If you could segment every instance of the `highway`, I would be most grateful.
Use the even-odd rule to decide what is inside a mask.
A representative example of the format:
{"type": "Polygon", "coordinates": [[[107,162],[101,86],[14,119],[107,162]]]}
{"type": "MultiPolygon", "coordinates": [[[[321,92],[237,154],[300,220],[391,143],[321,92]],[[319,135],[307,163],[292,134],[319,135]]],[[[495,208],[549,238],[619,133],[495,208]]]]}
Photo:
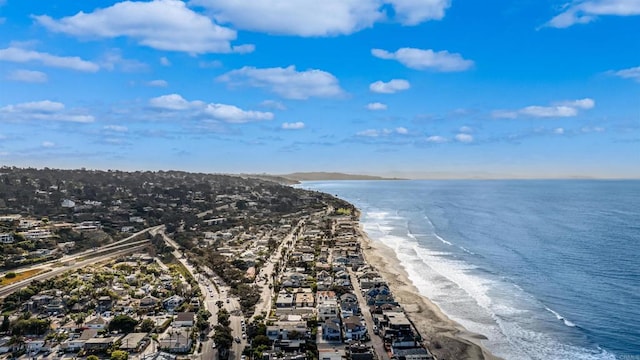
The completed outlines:
{"type": "Polygon", "coordinates": [[[118,250],[104,255],[94,256],[88,259],[81,260],[69,266],[48,267],[49,271],[37,275],[14,284],[8,285],[0,288],[0,298],[4,298],[15,291],[24,287],[36,280],[45,280],[59,275],[65,272],[74,270],[107,260],[130,253],[136,252],[141,250],[148,246],[147,241],[143,244],[118,250]]]}
{"type": "MultiPolygon", "coordinates": [[[[147,232],[153,232],[153,231],[163,227],[165,225],[160,225],[158,226],[150,227],[139,231],[131,235],[126,238],[104,246],[74,254],[64,256],[60,258],[40,263],[22,267],[15,268],[7,271],[18,273],[30,270],[43,268],[45,270],[52,265],[73,261],[86,256],[91,256],[101,252],[104,250],[112,250],[115,248],[122,248],[129,244],[123,244],[147,232]]],[[[4,276],[6,272],[4,273],[0,273],[0,276],[4,276]]]]}

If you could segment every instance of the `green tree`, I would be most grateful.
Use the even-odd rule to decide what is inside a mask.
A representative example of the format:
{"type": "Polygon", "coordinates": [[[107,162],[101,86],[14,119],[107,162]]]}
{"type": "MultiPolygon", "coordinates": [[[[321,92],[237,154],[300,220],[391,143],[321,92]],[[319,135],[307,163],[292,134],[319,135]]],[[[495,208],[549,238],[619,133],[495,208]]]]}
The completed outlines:
{"type": "Polygon", "coordinates": [[[154,329],[155,325],[154,321],[151,319],[148,318],[144,320],[143,321],[140,327],[142,332],[150,332],[154,329]]]}
{"type": "Polygon", "coordinates": [[[108,327],[109,331],[117,331],[127,333],[129,333],[133,331],[138,323],[138,321],[126,315],[116,315],[110,322],[108,327]]]}
{"type": "Polygon", "coordinates": [[[2,323],[0,327],[0,332],[6,333],[7,332],[10,330],[10,320],[8,315],[4,315],[2,323]]]}
{"type": "Polygon", "coordinates": [[[271,342],[271,340],[265,335],[258,335],[253,339],[252,346],[257,347],[261,345],[270,346],[271,342]]]}
{"type": "Polygon", "coordinates": [[[127,360],[128,356],[128,353],[125,351],[120,350],[116,350],[111,353],[111,360],[127,360]]]}
{"type": "Polygon", "coordinates": [[[89,355],[87,358],[87,360],[99,360],[98,356],[94,355],[89,355]]]}

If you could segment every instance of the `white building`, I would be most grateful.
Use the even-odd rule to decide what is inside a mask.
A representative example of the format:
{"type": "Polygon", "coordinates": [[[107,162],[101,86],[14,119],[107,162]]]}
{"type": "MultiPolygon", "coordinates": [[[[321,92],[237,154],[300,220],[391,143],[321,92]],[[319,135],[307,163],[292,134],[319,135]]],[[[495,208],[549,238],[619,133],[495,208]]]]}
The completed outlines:
{"type": "Polygon", "coordinates": [[[12,233],[0,233],[0,243],[5,244],[10,244],[14,242],[15,240],[12,233]]]}

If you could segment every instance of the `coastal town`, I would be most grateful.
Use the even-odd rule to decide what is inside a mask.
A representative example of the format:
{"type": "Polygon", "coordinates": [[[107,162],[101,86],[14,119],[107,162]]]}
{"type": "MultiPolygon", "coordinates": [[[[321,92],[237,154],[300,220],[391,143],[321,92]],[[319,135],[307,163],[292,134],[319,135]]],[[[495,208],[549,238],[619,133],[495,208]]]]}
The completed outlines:
{"type": "Polygon", "coordinates": [[[182,173],[141,173],[46,170],[3,168],[0,172],[1,312],[0,359],[223,359],[422,360],[447,358],[441,345],[420,333],[383,275],[367,258],[357,208],[328,194],[307,191],[256,178],[182,173]]]}

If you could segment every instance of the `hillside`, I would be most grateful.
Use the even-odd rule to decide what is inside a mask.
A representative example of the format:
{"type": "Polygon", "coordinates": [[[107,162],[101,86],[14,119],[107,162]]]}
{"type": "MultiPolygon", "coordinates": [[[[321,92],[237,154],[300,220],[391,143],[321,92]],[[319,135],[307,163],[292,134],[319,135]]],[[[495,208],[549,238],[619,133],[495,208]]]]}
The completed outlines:
{"type": "Polygon", "coordinates": [[[387,178],[376,176],[365,175],[349,174],[333,172],[298,172],[290,174],[282,175],[278,175],[281,177],[297,181],[309,181],[332,180],[403,180],[398,178],[387,178]]]}

